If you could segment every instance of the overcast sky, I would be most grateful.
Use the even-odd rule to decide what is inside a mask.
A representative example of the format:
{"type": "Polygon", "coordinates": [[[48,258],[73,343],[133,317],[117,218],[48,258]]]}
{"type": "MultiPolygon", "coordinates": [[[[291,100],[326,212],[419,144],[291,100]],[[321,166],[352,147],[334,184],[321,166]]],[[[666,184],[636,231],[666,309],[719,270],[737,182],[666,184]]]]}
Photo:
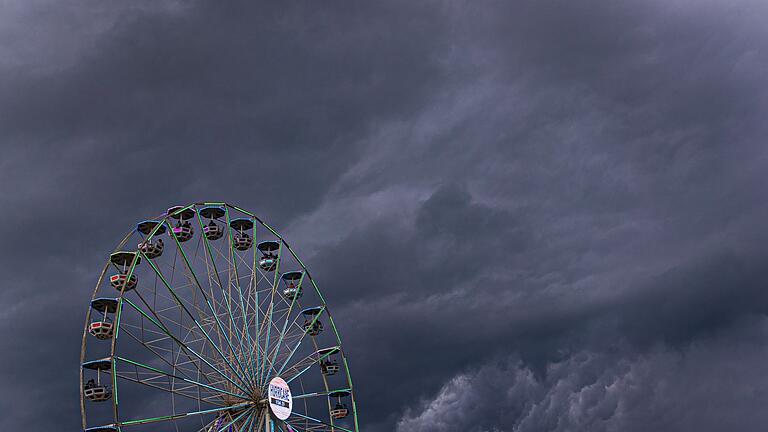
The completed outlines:
{"type": "Polygon", "coordinates": [[[80,337],[89,297],[108,252],[136,222],[176,204],[222,199],[258,213],[285,236],[310,268],[334,312],[355,381],[362,430],[369,432],[694,431],[768,430],[768,127],[768,3],[761,0],[531,1],[211,2],[0,1],[0,387],[0,430],[44,432],[79,429],[78,380],[80,337]]]}

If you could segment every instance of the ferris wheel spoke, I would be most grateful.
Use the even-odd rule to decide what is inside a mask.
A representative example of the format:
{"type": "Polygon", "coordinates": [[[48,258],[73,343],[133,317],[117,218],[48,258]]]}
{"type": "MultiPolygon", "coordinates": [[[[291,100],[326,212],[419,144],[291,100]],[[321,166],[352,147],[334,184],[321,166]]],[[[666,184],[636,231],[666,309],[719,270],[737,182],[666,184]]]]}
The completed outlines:
{"type": "MultiPolygon", "coordinates": [[[[223,418],[221,417],[217,417],[212,420],[197,430],[197,432],[216,432],[224,429],[220,429],[220,427],[225,427],[226,429],[227,425],[221,426],[223,418]]],[[[245,425],[249,420],[253,418],[253,414],[252,412],[245,420],[243,424],[245,425]]],[[[251,409],[248,411],[252,411],[252,407],[251,409]]]]}
{"type": "Polygon", "coordinates": [[[295,379],[301,376],[315,364],[315,360],[314,359],[308,362],[302,362],[301,368],[294,368],[288,369],[284,375],[288,379],[285,379],[287,383],[291,383],[295,379]],[[290,372],[297,372],[293,375],[291,375],[290,372]]]}
{"type": "Polygon", "coordinates": [[[250,374],[248,374],[243,365],[240,357],[243,352],[242,337],[239,333],[235,319],[237,315],[233,314],[231,308],[228,307],[229,314],[228,315],[233,328],[235,329],[235,336],[240,343],[240,352],[236,351],[232,343],[232,332],[226,332],[223,327],[210,300],[206,295],[198,279],[186,254],[182,249],[182,256],[191,275],[209,307],[210,310],[215,320],[220,327],[220,335],[223,333],[225,339],[233,355],[235,361],[239,367],[241,372],[251,387],[253,383],[250,379],[250,374]]]}
{"type": "Polygon", "coordinates": [[[260,382],[260,373],[264,349],[260,343],[261,335],[265,334],[265,329],[268,322],[270,308],[269,303],[271,288],[258,289],[258,281],[267,279],[263,277],[254,277],[250,279],[251,287],[250,291],[251,295],[246,298],[245,306],[247,311],[251,311],[251,316],[247,318],[246,324],[246,332],[251,333],[247,329],[251,329],[254,334],[252,338],[253,343],[249,353],[249,360],[251,364],[258,383],[260,382]],[[261,294],[263,294],[264,303],[260,300],[261,294]]]}
{"type": "Polygon", "coordinates": [[[285,421],[287,428],[288,426],[287,432],[326,432],[331,431],[334,429],[329,429],[324,425],[317,424],[311,425],[305,421],[305,423],[300,426],[297,425],[295,421],[285,421]]]}
{"type": "MultiPolygon", "coordinates": [[[[223,283],[221,279],[221,272],[217,269],[216,260],[213,254],[215,252],[217,257],[218,257],[230,264],[232,263],[233,259],[231,248],[232,248],[229,227],[227,227],[228,233],[227,238],[228,246],[226,255],[219,249],[210,245],[210,242],[206,239],[206,249],[218,281],[218,285],[222,291],[222,297],[226,300],[227,309],[231,317],[237,316],[232,311],[231,305],[233,296],[225,291],[223,283]]],[[[231,269],[228,265],[227,272],[227,289],[230,289],[232,284],[232,280],[236,280],[238,289],[241,287],[239,275],[233,279],[231,275],[231,269]]],[[[238,331],[238,340],[242,341],[242,334],[238,331]]],[[[240,329],[233,320],[232,324],[236,329],[240,329]]],[[[241,313],[245,309],[241,307],[241,313]]],[[[229,221],[227,218],[227,225],[229,225],[229,221]]],[[[202,220],[199,220],[199,221],[202,226],[202,220]]]]}
{"type": "MultiPolygon", "coordinates": [[[[214,313],[211,320],[209,320],[211,325],[218,324],[215,328],[220,340],[227,340],[229,346],[233,346],[229,335],[232,335],[232,328],[238,329],[234,321],[241,316],[233,311],[231,307],[231,301],[222,282],[220,273],[213,259],[209,265],[209,254],[205,258],[210,285],[210,299],[213,306],[214,313]],[[221,293],[221,298],[217,299],[215,288],[221,293]],[[225,321],[229,329],[229,333],[223,329],[225,321]]],[[[239,332],[234,336],[239,342],[239,352],[236,354],[239,359],[244,350],[239,332]]]]}
{"type": "Polygon", "coordinates": [[[297,425],[297,420],[293,419],[294,420],[286,420],[285,422],[288,427],[290,427],[289,432],[293,431],[294,432],[324,432],[328,431],[325,425],[318,425],[310,426],[308,422],[304,421],[301,426],[297,425]]]}
{"type": "Polygon", "coordinates": [[[311,321],[307,321],[304,325],[300,325],[298,322],[299,315],[294,319],[289,329],[290,336],[286,336],[286,346],[292,346],[283,360],[280,369],[276,371],[279,376],[293,357],[293,356],[301,346],[306,336],[310,334],[304,326],[309,326],[310,328],[315,325],[315,323],[319,321],[319,317],[324,309],[323,305],[319,312],[314,315],[311,321]],[[291,331],[295,331],[295,333],[290,333],[291,331]],[[291,343],[295,340],[295,344],[291,343]]]}
{"type": "Polygon", "coordinates": [[[283,425],[287,424],[285,422],[275,421],[274,420],[274,424],[277,428],[279,432],[287,432],[289,431],[285,428],[283,428],[283,425]],[[282,426],[281,424],[282,422],[282,426]]]}
{"type": "Polygon", "coordinates": [[[334,392],[344,391],[348,392],[352,390],[351,388],[341,388],[343,389],[338,389],[320,392],[305,393],[300,395],[292,396],[292,400],[298,400],[308,398],[318,397],[322,396],[326,396],[334,392]]]}
{"type": "Polygon", "coordinates": [[[303,328],[293,328],[292,331],[288,332],[284,339],[284,345],[285,349],[281,350],[281,351],[273,363],[273,367],[271,368],[271,372],[278,372],[278,365],[284,364],[286,360],[290,360],[291,352],[289,348],[299,343],[299,340],[303,337],[306,332],[303,328]]]}
{"type": "MultiPolygon", "coordinates": [[[[254,387],[255,383],[250,378],[250,376],[240,361],[240,356],[236,351],[232,343],[231,336],[231,331],[227,332],[224,328],[217,314],[208,297],[205,293],[184,251],[176,239],[177,246],[181,251],[184,260],[209,308],[215,319],[220,331],[224,338],[245,381],[250,387],[254,387]]],[[[226,299],[227,309],[231,326],[235,329],[237,339],[240,341],[241,352],[243,352],[242,338],[238,330],[237,324],[235,323],[229,298],[226,294],[223,283],[212,252],[212,248],[208,239],[203,235],[204,242],[206,251],[221,289],[223,298],[226,299]]],[[[199,213],[198,220],[202,230],[203,225],[199,213]]]]}
{"type": "MultiPolygon", "coordinates": [[[[265,356],[266,360],[265,363],[265,367],[262,373],[262,378],[265,383],[267,378],[268,378],[271,371],[275,370],[276,366],[276,359],[277,351],[280,347],[276,346],[267,354],[265,352],[265,356]]],[[[284,334],[279,326],[274,326],[274,331],[276,335],[279,335],[279,340],[281,341],[285,338],[284,334]]]]}
{"type": "Polygon", "coordinates": [[[258,411],[252,410],[246,421],[245,421],[241,427],[237,432],[247,432],[252,429],[257,418],[259,414],[258,411]]]}
{"type": "MultiPolygon", "coordinates": [[[[246,335],[244,341],[241,333],[240,339],[242,350],[242,343],[245,342],[247,350],[243,350],[245,358],[246,352],[249,353],[249,357],[244,359],[248,367],[248,374],[251,376],[255,374],[251,368],[250,354],[253,350],[253,344],[248,330],[246,317],[247,313],[244,301],[237,263],[239,256],[235,251],[233,245],[232,230],[229,209],[225,207],[225,216],[227,223],[227,234],[229,257],[229,261],[234,272],[234,278],[235,284],[239,298],[239,303],[242,313],[242,319],[243,323],[242,333],[246,335]]],[[[255,249],[254,245],[250,246],[255,249]]]]}
{"type": "MultiPolygon", "coordinates": [[[[245,388],[239,385],[230,379],[228,375],[221,371],[210,363],[207,359],[190,347],[186,342],[181,340],[178,336],[173,335],[169,329],[155,313],[152,314],[157,317],[157,321],[153,319],[143,310],[128,299],[124,298],[126,302],[143,316],[147,320],[157,327],[186,352],[190,353],[213,369],[220,375],[245,392],[249,392],[245,388]]],[[[140,295],[139,296],[150,311],[154,311],[140,295]]],[[[204,330],[202,330],[206,340],[210,339],[207,335],[204,330]]],[[[236,374],[235,370],[229,369],[231,370],[236,374]]],[[[174,321],[167,318],[167,320],[174,321]]],[[[188,357],[191,362],[192,359],[188,357]]]]}
{"type": "MultiPolygon", "coordinates": [[[[216,298],[215,293],[215,285],[216,287],[219,276],[209,259],[207,254],[204,254],[203,256],[206,269],[206,273],[208,281],[209,292],[213,307],[213,315],[219,316],[218,309],[224,310],[224,308],[216,298]]],[[[210,322],[211,326],[215,329],[216,333],[220,341],[223,337],[219,329],[214,326],[214,320],[210,320],[206,313],[200,308],[197,312],[202,316],[207,316],[202,320],[210,322]]],[[[198,218],[199,220],[199,213],[198,218]]]]}
{"type": "MultiPolygon", "coordinates": [[[[145,312],[128,299],[124,298],[123,300],[132,307],[149,321],[164,332],[181,347],[199,359],[225,379],[242,391],[247,394],[250,391],[236,382],[227,374],[220,370],[207,359],[189,347],[175,336],[166,328],[161,324],[153,319],[145,312]]],[[[230,371],[235,372],[231,368],[230,364],[230,371]]]]}
{"type": "MultiPolygon", "coordinates": [[[[274,349],[271,357],[269,369],[266,372],[265,380],[273,369],[274,370],[277,359],[279,352],[280,347],[285,337],[290,319],[290,316],[294,306],[296,304],[298,296],[293,296],[289,307],[285,315],[282,330],[279,334],[280,336],[274,349]]],[[[306,274],[302,271],[302,275],[297,285],[300,288],[306,274]]],[[[298,315],[297,317],[294,319],[298,319],[298,315]]]]}
{"type": "MultiPolygon", "coordinates": [[[[292,349],[280,368],[275,375],[280,376],[285,369],[287,365],[301,345],[308,332],[304,331],[298,341],[292,349]]],[[[322,306],[322,309],[316,314],[314,316],[311,322],[310,321],[310,326],[313,326],[325,309],[325,306],[322,306]]]]}
{"type": "Polygon", "coordinates": [[[249,403],[243,403],[235,405],[210,409],[170,415],[147,418],[123,421],[119,422],[118,425],[122,427],[139,425],[162,422],[173,421],[192,416],[202,415],[231,410],[252,405],[249,403]]]}
{"type": "Polygon", "coordinates": [[[218,421],[218,417],[217,417],[200,427],[196,432],[210,432],[212,427],[214,427],[216,422],[218,421]]]}
{"type": "Polygon", "coordinates": [[[266,327],[266,334],[263,352],[264,354],[260,368],[258,384],[261,386],[265,385],[266,378],[264,377],[267,366],[267,354],[269,351],[269,346],[273,312],[275,303],[274,301],[278,283],[282,258],[283,243],[280,243],[277,253],[277,259],[271,290],[270,302],[268,308],[268,312],[262,324],[266,327]]]}
{"type": "Polygon", "coordinates": [[[253,425],[253,424],[256,420],[257,415],[258,416],[257,412],[252,411],[237,432],[247,432],[252,429],[253,425]]]}
{"type": "Polygon", "coordinates": [[[263,429],[264,424],[266,419],[265,420],[265,416],[264,412],[261,412],[259,415],[258,422],[257,426],[255,430],[257,432],[261,432],[263,429]]]}
{"type": "MultiPolygon", "coordinates": [[[[247,319],[247,324],[250,329],[253,329],[247,331],[255,333],[253,337],[254,341],[253,345],[249,354],[249,361],[255,376],[257,373],[258,366],[261,356],[261,347],[259,343],[259,317],[260,313],[259,304],[259,294],[255,280],[251,286],[251,297],[253,297],[253,304],[248,303],[247,306],[252,311],[250,318],[247,319]]],[[[258,376],[257,378],[257,384],[258,382],[258,376]]]]}
{"type": "MultiPolygon", "coordinates": [[[[196,372],[196,371],[192,370],[187,370],[178,363],[173,363],[165,358],[163,354],[162,354],[155,348],[141,340],[142,339],[135,335],[130,331],[124,328],[124,334],[128,334],[131,338],[137,342],[142,345],[164,363],[169,366],[181,372],[185,378],[193,379],[186,372],[196,372]]],[[[197,366],[197,372],[202,373],[197,362],[192,361],[188,363],[192,363],[197,366]]],[[[207,375],[203,373],[202,375],[206,380],[209,385],[211,382],[207,375]]]]}
{"type": "Polygon", "coordinates": [[[291,430],[295,432],[326,432],[334,430],[332,429],[328,429],[326,425],[318,424],[314,424],[310,425],[308,421],[301,425],[303,426],[297,426],[294,420],[291,422],[285,422],[292,428],[291,430]]]}
{"type": "MultiPolygon", "coordinates": [[[[250,410],[245,410],[230,421],[224,425],[220,425],[216,427],[215,432],[223,432],[227,430],[227,428],[228,428],[240,420],[246,415],[251,416],[253,412],[249,409],[250,410]]],[[[213,432],[215,431],[210,431],[213,432]]]]}
{"type": "MultiPolygon", "coordinates": [[[[242,368],[238,369],[230,362],[226,355],[222,352],[220,347],[214,343],[210,336],[180,299],[178,295],[152,261],[147,260],[165,286],[169,291],[177,303],[190,319],[194,322],[196,326],[205,336],[208,341],[225,363],[229,366],[231,370],[244,385],[252,387],[252,383],[242,372],[242,368]]],[[[228,338],[225,338],[233,355],[236,355],[234,350],[228,338]]],[[[212,312],[214,311],[206,296],[206,302],[212,312]]],[[[218,317],[213,315],[222,331],[221,324],[218,319],[218,317]]],[[[186,257],[182,249],[182,254],[186,260],[186,257]]],[[[176,244],[180,247],[177,239],[176,244]]],[[[198,287],[202,290],[198,282],[198,287]]],[[[234,358],[237,362],[237,357],[234,358]]]]}
{"type": "Polygon", "coordinates": [[[301,360],[294,365],[287,369],[285,371],[282,376],[285,381],[289,384],[294,380],[302,375],[318,362],[320,361],[306,356],[303,360],[301,360]]]}
{"type": "Polygon", "coordinates": [[[264,375],[265,375],[265,371],[269,366],[267,352],[270,340],[271,332],[273,325],[272,321],[274,304],[270,303],[268,307],[268,311],[265,315],[265,319],[262,326],[266,327],[265,332],[265,339],[264,346],[262,350],[262,354],[261,362],[258,369],[257,381],[261,387],[265,384],[264,375]]]}
{"type": "Polygon", "coordinates": [[[250,277],[248,283],[249,291],[249,295],[246,301],[246,307],[252,308],[252,315],[249,323],[246,318],[246,334],[251,334],[251,328],[257,332],[253,336],[254,340],[250,348],[248,361],[253,374],[257,374],[256,370],[260,357],[260,349],[258,329],[259,321],[259,299],[258,284],[260,273],[257,266],[258,254],[257,230],[254,226],[253,233],[254,241],[255,245],[252,249],[252,265],[250,268],[250,277]],[[253,299],[253,304],[251,304],[251,299],[253,299]],[[254,354],[256,358],[254,361],[254,354]]]}
{"type": "Polygon", "coordinates": [[[247,400],[249,398],[247,395],[235,393],[193,380],[176,375],[142,363],[137,361],[117,356],[116,355],[115,360],[134,366],[157,373],[158,374],[204,388],[215,391],[219,393],[228,395],[247,400]]]}
{"type": "Polygon", "coordinates": [[[338,347],[334,347],[331,349],[327,349],[327,352],[316,357],[313,357],[318,353],[314,353],[301,360],[287,369],[284,378],[288,384],[289,383],[300,376],[316,364],[338,352],[338,347]]]}
{"type": "Polygon", "coordinates": [[[261,270],[258,266],[256,257],[257,253],[257,248],[253,248],[254,252],[254,259],[252,263],[248,263],[242,256],[235,254],[236,261],[246,268],[246,270],[250,271],[249,278],[255,288],[261,280],[269,285],[271,283],[268,275],[261,271],[261,270]]]}
{"type": "MultiPolygon", "coordinates": [[[[203,374],[206,378],[208,380],[207,374],[204,373],[197,362],[193,360],[188,351],[189,351],[187,344],[170,336],[167,325],[163,321],[161,317],[149,305],[142,295],[137,290],[136,294],[142,302],[151,312],[157,321],[162,327],[161,329],[169,339],[173,341],[179,345],[185,356],[190,362],[194,363],[198,370],[198,372],[203,374]]],[[[127,299],[124,300],[135,308],[135,305],[127,299]]],[[[144,342],[142,337],[141,344],[148,348],[149,348],[144,342]]],[[[139,312],[144,315],[143,311],[139,312]]],[[[153,320],[153,324],[155,324],[153,320]]]]}
{"type": "MultiPolygon", "coordinates": [[[[251,271],[252,273],[256,273],[256,268],[252,267],[241,255],[235,254],[232,258],[233,262],[236,261],[245,266],[247,270],[251,271]]],[[[254,244],[256,243],[254,237],[254,244]]],[[[252,249],[254,249],[255,250],[256,249],[252,247],[252,249]]]]}
{"type": "Polygon", "coordinates": [[[285,423],[289,429],[288,428],[287,432],[313,432],[307,429],[301,428],[291,423],[286,420],[285,423]]]}
{"type": "Polygon", "coordinates": [[[209,404],[214,405],[223,405],[223,403],[218,395],[216,398],[208,396],[202,399],[199,395],[191,395],[183,392],[177,389],[170,389],[146,380],[142,380],[123,373],[118,373],[117,378],[146,386],[158,390],[194,400],[199,402],[204,401],[209,404]]]}
{"type": "Polygon", "coordinates": [[[302,418],[310,422],[329,427],[333,429],[337,429],[341,431],[348,432],[356,432],[351,430],[337,425],[326,423],[322,421],[306,415],[296,412],[292,412],[292,414],[302,418]]]}

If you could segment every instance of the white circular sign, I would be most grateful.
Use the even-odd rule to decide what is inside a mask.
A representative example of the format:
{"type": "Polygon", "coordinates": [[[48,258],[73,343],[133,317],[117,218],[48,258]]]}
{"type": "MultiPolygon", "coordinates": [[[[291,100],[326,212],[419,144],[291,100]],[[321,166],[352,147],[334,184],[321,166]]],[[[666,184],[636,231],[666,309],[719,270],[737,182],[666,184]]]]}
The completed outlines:
{"type": "Polygon", "coordinates": [[[290,415],[292,411],[292,398],[290,389],[287,383],[280,377],[275,377],[270,381],[268,389],[268,398],[270,407],[273,414],[280,420],[286,420],[290,415]]]}

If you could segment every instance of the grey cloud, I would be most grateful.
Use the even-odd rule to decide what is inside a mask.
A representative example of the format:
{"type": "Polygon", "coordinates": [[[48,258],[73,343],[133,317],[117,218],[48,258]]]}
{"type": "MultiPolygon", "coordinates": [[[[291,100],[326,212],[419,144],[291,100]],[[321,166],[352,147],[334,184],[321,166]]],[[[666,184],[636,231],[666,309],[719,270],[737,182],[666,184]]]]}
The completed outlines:
{"type": "Polygon", "coordinates": [[[0,384],[9,389],[36,383],[30,392],[0,395],[3,429],[77,427],[76,358],[86,299],[106,253],[137,220],[163,211],[168,205],[202,199],[226,199],[258,212],[295,244],[327,295],[351,358],[365,431],[447,430],[477,426],[481,430],[685,430],[706,425],[760,430],[760,380],[748,405],[739,389],[759,374],[762,336],[753,336],[766,311],[765,220],[766,49],[765,4],[747,0],[726,4],[717,1],[637,4],[602,2],[394,2],[366,4],[167,3],[170,7],[74,5],[51,15],[51,4],[14,5],[1,18],[0,53],[0,236],[2,349],[0,384]],[[492,386],[496,397],[486,410],[464,408],[485,402],[475,389],[492,386]],[[696,396],[660,412],[669,395],[682,397],[690,387],[696,396]],[[694,414],[715,403],[724,408],[697,422],[694,414]],[[655,393],[654,381],[671,383],[667,395],[655,393]],[[714,370],[727,369],[723,378],[708,373],[706,357],[714,370]],[[719,390],[715,395],[696,386],[697,380],[719,390]],[[34,372],[28,366],[30,357],[41,362],[34,372]]]}
{"type": "Polygon", "coordinates": [[[447,382],[432,399],[423,401],[418,408],[408,409],[397,425],[398,431],[561,431],[584,430],[596,431],[689,430],[711,431],[730,430],[760,431],[766,419],[760,408],[760,395],[764,392],[765,379],[753,374],[764,369],[765,345],[765,318],[753,318],[741,323],[741,328],[722,333],[677,351],[661,345],[645,355],[630,355],[620,347],[608,352],[579,351],[548,364],[544,374],[538,374],[514,357],[486,364],[457,375],[447,382]]]}

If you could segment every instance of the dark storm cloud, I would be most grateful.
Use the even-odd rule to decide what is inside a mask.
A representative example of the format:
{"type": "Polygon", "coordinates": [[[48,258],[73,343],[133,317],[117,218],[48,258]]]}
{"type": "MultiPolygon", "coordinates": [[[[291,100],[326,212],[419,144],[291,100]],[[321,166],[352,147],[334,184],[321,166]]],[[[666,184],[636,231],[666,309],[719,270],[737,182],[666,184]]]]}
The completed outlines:
{"type": "Polygon", "coordinates": [[[0,206],[3,211],[2,298],[4,389],[30,389],[0,396],[3,429],[77,428],[76,361],[84,304],[105,254],[138,219],[159,213],[172,203],[221,198],[256,211],[287,236],[319,281],[338,321],[359,393],[362,424],[366,431],[717,430],[762,430],[766,422],[758,407],[765,400],[760,367],[765,345],[766,281],[765,125],[768,34],[762,24],[768,10],[758,2],[623,3],[621,2],[475,2],[220,6],[213,3],[138,3],[131,7],[79,5],[53,14],[45,3],[7,4],[0,32],[0,206]],[[696,418],[713,403],[724,409],[696,418]]]}
{"type": "Polygon", "coordinates": [[[522,432],[587,430],[594,431],[760,430],[767,420],[761,408],[761,400],[765,385],[765,323],[749,319],[730,331],[701,340],[681,351],[658,348],[639,356],[619,349],[612,352],[579,351],[547,365],[546,374],[540,376],[514,357],[485,365],[475,370],[459,374],[444,385],[435,398],[407,414],[398,424],[397,431],[490,431],[513,430],[522,432]]]}
{"type": "MultiPolygon", "coordinates": [[[[408,44],[441,23],[406,26],[386,40],[376,36],[383,28],[361,22],[368,11],[343,8],[338,11],[282,10],[253,5],[250,10],[218,9],[200,5],[157,10],[151,6],[93,13],[94,23],[71,17],[75,23],[92,29],[55,34],[40,44],[48,52],[61,40],[78,46],[61,65],[50,65],[27,52],[37,67],[29,70],[27,62],[12,62],[2,73],[0,116],[3,143],[2,204],[4,210],[3,319],[10,334],[3,341],[3,368],[16,372],[3,375],[4,388],[30,390],[4,397],[3,429],[18,428],[23,424],[38,424],[41,431],[64,423],[77,428],[76,371],[77,337],[85,310],[84,304],[105,255],[136,220],[159,213],[170,204],[200,199],[228,199],[259,212],[279,229],[295,214],[315,207],[333,181],[360,154],[352,143],[366,130],[367,122],[409,115],[440,73],[429,59],[430,44],[408,44]],[[50,414],[41,419],[35,414],[41,406],[50,414]],[[37,359],[39,366],[29,370],[30,359],[37,359]],[[71,360],[59,367],[58,358],[71,360]]],[[[19,6],[38,40],[56,20],[40,10],[19,6]]],[[[26,45],[30,29],[24,28],[4,39],[10,48],[26,45]]],[[[394,20],[409,11],[389,8],[379,11],[394,20]]]]}

